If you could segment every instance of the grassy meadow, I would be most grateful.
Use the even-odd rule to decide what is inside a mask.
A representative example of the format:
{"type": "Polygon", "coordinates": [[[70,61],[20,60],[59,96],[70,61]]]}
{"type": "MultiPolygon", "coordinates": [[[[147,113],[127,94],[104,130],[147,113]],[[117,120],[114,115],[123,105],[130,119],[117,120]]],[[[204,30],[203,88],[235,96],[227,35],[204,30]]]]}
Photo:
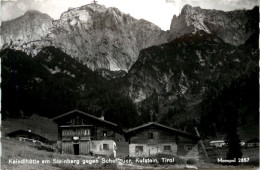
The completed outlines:
{"type": "MultiPolygon", "coordinates": [[[[72,170],[95,169],[180,169],[193,168],[212,169],[217,168],[226,169],[230,168],[235,169],[255,169],[259,166],[258,158],[259,158],[257,153],[256,148],[243,149],[244,157],[250,157],[250,164],[242,164],[238,166],[223,165],[217,164],[214,160],[218,157],[224,156],[225,149],[220,149],[212,150],[208,153],[210,157],[210,161],[202,160],[195,162],[190,163],[186,161],[180,159],[176,159],[176,162],[172,164],[155,164],[119,163],[115,164],[111,163],[101,163],[102,157],[84,156],[79,156],[68,154],[63,154],[52,152],[48,152],[44,150],[39,150],[34,147],[32,143],[26,142],[21,142],[16,139],[6,139],[4,138],[1,140],[2,144],[2,150],[1,169],[4,170],[68,170],[72,170]],[[10,164],[8,160],[14,160],[17,159],[36,159],[41,162],[38,164],[10,164]],[[53,159],[66,160],[77,160],[81,163],[77,164],[76,162],[72,163],[53,163],[53,159]],[[87,164],[83,164],[83,160],[99,160],[99,163],[87,164]],[[51,163],[40,163],[44,160],[49,160],[51,163]]],[[[118,157],[124,158],[127,152],[117,152],[118,157]]],[[[119,147],[123,147],[127,149],[126,143],[122,143],[119,147]]],[[[159,158],[158,156],[153,158],[159,158]]],[[[130,158],[133,160],[136,158],[130,158]]]]}

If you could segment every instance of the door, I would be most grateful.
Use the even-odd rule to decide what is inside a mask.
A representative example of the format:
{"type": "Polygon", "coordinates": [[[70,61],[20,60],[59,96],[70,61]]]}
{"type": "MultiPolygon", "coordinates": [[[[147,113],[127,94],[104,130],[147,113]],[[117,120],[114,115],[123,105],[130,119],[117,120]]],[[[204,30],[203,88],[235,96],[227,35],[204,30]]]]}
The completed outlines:
{"type": "Polygon", "coordinates": [[[79,144],[73,144],[74,151],[74,155],[79,155],[79,144]]]}
{"type": "Polygon", "coordinates": [[[156,155],[158,151],[157,145],[150,145],[148,146],[149,150],[149,155],[151,156],[152,155],[156,155]]]}
{"type": "Polygon", "coordinates": [[[80,153],[78,154],[82,155],[86,155],[90,153],[90,141],[81,141],[80,144],[80,153]]]}

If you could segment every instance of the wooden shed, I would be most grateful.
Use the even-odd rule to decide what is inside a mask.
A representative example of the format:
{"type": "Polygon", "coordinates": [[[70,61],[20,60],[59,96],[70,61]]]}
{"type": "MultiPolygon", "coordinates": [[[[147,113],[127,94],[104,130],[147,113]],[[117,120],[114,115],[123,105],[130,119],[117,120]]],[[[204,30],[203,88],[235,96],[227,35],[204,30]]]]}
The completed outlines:
{"type": "Polygon", "coordinates": [[[252,139],[251,139],[245,142],[245,146],[248,147],[259,147],[259,138],[254,138],[252,139]]]}
{"type": "Polygon", "coordinates": [[[95,154],[109,156],[113,155],[115,158],[116,154],[115,148],[116,148],[115,138],[115,134],[117,130],[117,125],[111,122],[104,120],[104,117],[97,117],[78,110],[74,110],[69,112],[68,112],[54,118],[52,120],[58,124],[58,140],[61,141],[62,148],[62,152],[71,154],[80,155],[95,154]]]}
{"type": "Polygon", "coordinates": [[[212,146],[216,148],[221,148],[225,146],[226,146],[226,142],[223,140],[217,140],[213,141],[210,141],[210,146],[212,146]]]}
{"type": "Polygon", "coordinates": [[[14,131],[6,134],[6,136],[10,137],[19,138],[26,138],[35,140],[45,143],[49,142],[48,141],[48,139],[38,134],[31,132],[31,130],[26,130],[21,129],[14,131]]]}
{"type": "Polygon", "coordinates": [[[195,159],[199,159],[198,150],[198,142],[200,137],[181,131],[155,122],[151,122],[146,124],[130,129],[125,132],[125,137],[129,144],[129,151],[130,157],[148,157],[153,156],[157,154],[162,154],[173,155],[181,157],[185,159],[191,158],[195,159]]]}

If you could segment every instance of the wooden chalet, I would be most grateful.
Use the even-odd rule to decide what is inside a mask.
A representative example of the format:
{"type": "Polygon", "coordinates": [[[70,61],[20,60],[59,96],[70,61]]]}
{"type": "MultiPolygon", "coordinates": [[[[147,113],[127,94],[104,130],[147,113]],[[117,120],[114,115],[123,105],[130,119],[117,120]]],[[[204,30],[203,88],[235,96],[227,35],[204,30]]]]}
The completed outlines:
{"type": "Polygon", "coordinates": [[[151,122],[146,124],[130,129],[125,132],[125,137],[129,144],[129,151],[130,157],[149,157],[154,155],[159,154],[175,155],[185,159],[193,158],[194,159],[199,159],[198,150],[198,142],[200,139],[200,137],[181,131],[155,122],[151,122]]]}
{"type": "Polygon", "coordinates": [[[5,136],[16,138],[24,138],[36,140],[41,142],[46,143],[48,142],[48,139],[44,137],[41,136],[41,135],[31,132],[31,130],[26,130],[20,129],[15,131],[5,134],[7,135],[5,136]]]}
{"type": "Polygon", "coordinates": [[[82,155],[95,154],[109,156],[116,156],[116,152],[115,150],[116,146],[115,139],[115,134],[117,129],[117,125],[111,122],[104,120],[104,117],[97,117],[78,110],[74,110],[69,112],[68,112],[53,118],[52,120],[58,124],[58,140],[61,141],[62,149],[62,153],[66,153],[78,155],[82,155]]]}

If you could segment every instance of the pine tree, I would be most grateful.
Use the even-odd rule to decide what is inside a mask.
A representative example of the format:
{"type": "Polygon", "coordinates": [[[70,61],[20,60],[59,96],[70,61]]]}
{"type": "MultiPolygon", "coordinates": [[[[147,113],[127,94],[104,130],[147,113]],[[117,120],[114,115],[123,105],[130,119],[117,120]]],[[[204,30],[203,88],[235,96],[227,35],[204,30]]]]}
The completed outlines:
{"type": "Polygon", "coordinates": [[[227,132],[226,141],[228,149],[226,157],[229,160],[236,159],[235,165],[238,165],[238,158],[241,158],[242,156],[242,154],[240,142],[241,142],[237,133],[237,120],[238,114],[234,107],[233,108],[232,106],[227,109],[228,113],[227,114],[227,120],[226,124],[227,132]]]}

